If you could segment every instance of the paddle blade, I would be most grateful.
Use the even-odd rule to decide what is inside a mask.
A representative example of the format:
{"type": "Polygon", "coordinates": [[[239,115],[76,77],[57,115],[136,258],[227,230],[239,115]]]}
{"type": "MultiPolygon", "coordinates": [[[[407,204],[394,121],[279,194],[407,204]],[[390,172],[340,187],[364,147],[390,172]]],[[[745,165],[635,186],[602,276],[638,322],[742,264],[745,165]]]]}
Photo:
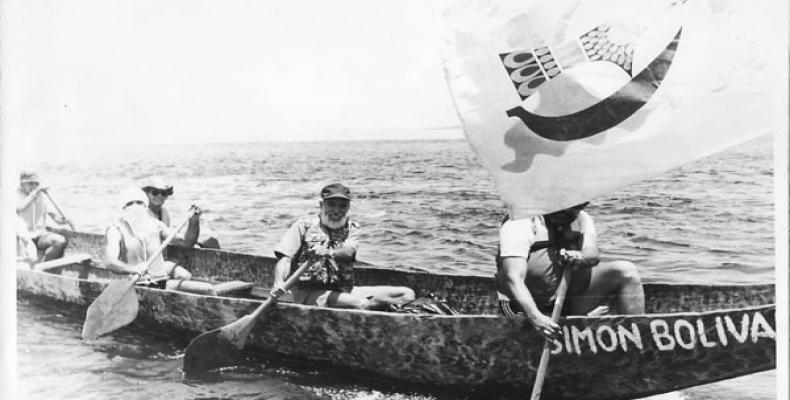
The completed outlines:
{"type": "Polygon", "coordinates": [[[239,357],[248,335],[255,323],[255,319],[250,314],[241,318],[233,323],[202,334],[191,341],[186,350],[184,358],[183,370],[186,375],[198,374],[226,366],[233,365],[239,357]]]}
{"type": "Polygon", "coordinates": [[[126,279],[113,280],[94,302],[88,308],[83,328],[82,335],[83,339],[93,339],[131,323],[137,316],[139,309],[139,303],[134,286],[135,279],[126,279]]]}

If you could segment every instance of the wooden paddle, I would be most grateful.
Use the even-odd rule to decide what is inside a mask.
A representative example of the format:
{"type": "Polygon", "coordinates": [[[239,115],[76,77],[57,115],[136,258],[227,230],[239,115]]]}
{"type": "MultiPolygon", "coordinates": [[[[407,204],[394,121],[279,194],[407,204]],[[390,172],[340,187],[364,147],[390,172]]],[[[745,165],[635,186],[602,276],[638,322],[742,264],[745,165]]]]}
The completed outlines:
{"type": "MultiPolygon", "coordinates": [[[[542,351],[537,372],[530,399],[533,400],[539,400],[540,398],[549,360],[551,354],[550,350],[551,342],[546,340],[542,351]]],[[[570,266],[566,265],[559,285],[557,290],[551,318],[554,323],[558,323],[565,300],[567,292],[568,286],[572,271],[570,266]]],[[[561,253],[561,257],[565,258],[564,249],[561,253]]]]}
{"type": "Polygon", "coordinates": [[[72,231],[76,231],[73,225],[64,214],[57,204],[56,204],[47,190],[42,190],[42,192],[46,195],[50,202],[58,212],[63,219],[66,220],[72,231]]]}
{"type": "MultiPolygon", "coordinates": [[[[191,341],[185,352],[183,370],[186,375],[197,374],[233,364],[238,358],[260,314],[266,309],[277,302],[277,297],[270,297],[256,309],[256,310],[232,323],[211,331],[203,333],[191,341]]],[[[283,285],[286,291],[293,286],[310,264],[305,263],[292,274],[283,285]]]]}
{"type": "MultiPolygon", "coordinates": [[[[134,286],[141,275],[137,274],[132,274],[128,277],[113,280],[88,308],[82,334],[82,339],[93,339],[129,324],[136,318],[139,308],[139,301],[134,286]]],[[[186,225],[194,212],[192,209],[190,215],[163,241],[161,245],[146,261],[146,270],[142,275],[145,275],[153,262],[164,250],[174,238],[178,232],[186,225]]]]}

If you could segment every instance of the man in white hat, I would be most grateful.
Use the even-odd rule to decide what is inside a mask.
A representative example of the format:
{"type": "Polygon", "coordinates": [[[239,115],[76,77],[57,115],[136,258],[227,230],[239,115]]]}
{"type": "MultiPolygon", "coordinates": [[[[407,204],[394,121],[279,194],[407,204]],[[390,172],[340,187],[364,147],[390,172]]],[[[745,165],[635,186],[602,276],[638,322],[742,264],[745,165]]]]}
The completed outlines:
{"type": "Polygon", "coordinates": [[[24,221],[31,240],[35,243],[37,250],[44,251],[44,261],[61,258],[68,241],[64,236],[46,230],[46,216],[49,215],[56,224],[66,224],[70,221],[54,213],[47,211],[46,203],[41,195],[47,188],[40,185],[40,180],[37,173],[30,171],[22,171],[20,175],[20,185],[17,190],[18,198],[16,209],[17,214],[24,221]]]}
{"type": "MultiPolygon", "coordinates": [[[[105,257],[106,267],[113,272],[124,274],[146,274],[156,281],[161,288],[193,292],[211,295],[215,294],[212,285],[204,282],[189,281],[192,273],[170,261],[165,261],[161,252],[148,267],[149,259],[161,245],[163,240],[172,233],[173,229],[150,216],[147,210],[145,193],[138,188],[133,187],[122,191],[120,199],[121,217],[113,224],[107,228],[106,235],[107,242],[105,250],[105,257]]],[[[185,236],[195,236],[194,225],[190,224],[187,229],[185,236]]]]}
{"type": "MultiPolygon", "coordinates": [[[[146,180],[141,189],[146,194],[149,214],[156,219],[162,222],[167,226],[171,226],[171,219],[169,211],[164,206],[169,196],[173,196],[174,190],[173,185],[169,184],[162,177],[154,176],[146,180]]],[[[192,248],[197,244],[202,247],[219,248],[218,241],[212,237],[209,238],[200,243],[197,241],[200,234],[200,224],[199,217],[200,213],[196,213],[189,222],[190,227],[194,235],[186,235],[183,240],[179,239],[174,240],[173,244],[177,246],[192,248]]]]}

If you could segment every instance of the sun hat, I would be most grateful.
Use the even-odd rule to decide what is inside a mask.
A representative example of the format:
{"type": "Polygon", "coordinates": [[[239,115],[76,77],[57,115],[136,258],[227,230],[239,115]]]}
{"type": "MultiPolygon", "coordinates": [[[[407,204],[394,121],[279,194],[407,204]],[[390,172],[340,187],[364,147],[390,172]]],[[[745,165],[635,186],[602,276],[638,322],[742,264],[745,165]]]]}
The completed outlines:
{"type": "Polygon", "coordinates": [[[173,195],[173,185],[167,184],[163,178],[159,176],[153,176],[145,180],[141,189],[146,192],[152,189],[156,189],[167,193],[167,195],[173,195]]]}
{"type": "Polygon", "coordinates": [[[322,200],[333,198],[340,198],[350,200],[351,196],[350,190],[345,186],[341,184],[337,183],[333,183],[326,186],[321,190],[320,195],[322,200]]]}
{"type": "Polygon", "coordinates": [[[26,183],[31,182],[40,183],[40,181],[39,177],[37,173],[32,171],[22,171],[20,174],[20,183],[26,183]]]}
{"type": "Polygon", "coordinates": [[[143,191],[139,188],[135,187],[130,187],[121,191],[119,198],[119,205],[122,210],[130,203],[139,201],[146,205],[147,201],[147,197],[143,191]]]}

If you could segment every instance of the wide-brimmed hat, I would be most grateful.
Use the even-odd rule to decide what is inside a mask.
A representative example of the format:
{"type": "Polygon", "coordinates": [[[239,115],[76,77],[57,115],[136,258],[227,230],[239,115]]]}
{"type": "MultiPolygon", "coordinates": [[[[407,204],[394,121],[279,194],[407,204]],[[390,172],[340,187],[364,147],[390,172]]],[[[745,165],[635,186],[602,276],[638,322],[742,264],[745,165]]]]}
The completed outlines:
{"type": "Polygon", "coordinates": [[[158,176],[152,176],[144,181],[141,189],[146,192],[152,189],[156,189],[167,193],[167,195],[173,195],[173,186],[165,181],[162,177],[158,176]]]}
{"type": "Polygon", "coordinates": [[[135,187],[130,187],[125,189],[120,193],[119,198],[119,205],[122,210],[129,204],[135,202],[141,202],[144,206],[147,202],[147,197],[143,191],[139,188],[135,187]]]}
{"type": "Polygon", "coordinates": [[[352,199],[351,198],[351,194],[349,188],[341,184],[337,183],[333,183],[326,186],[321,190],[320,195],[322,200],[333,198],[340,198],[348,200],[352,199]]]}
{"type": "Polygon", "coordinates": [[[26,183],[31,182],[40,183],[40,181],[39,177],[37,173],[32,171],[22,171],[20,174],[20,183],[26,183]]]}

